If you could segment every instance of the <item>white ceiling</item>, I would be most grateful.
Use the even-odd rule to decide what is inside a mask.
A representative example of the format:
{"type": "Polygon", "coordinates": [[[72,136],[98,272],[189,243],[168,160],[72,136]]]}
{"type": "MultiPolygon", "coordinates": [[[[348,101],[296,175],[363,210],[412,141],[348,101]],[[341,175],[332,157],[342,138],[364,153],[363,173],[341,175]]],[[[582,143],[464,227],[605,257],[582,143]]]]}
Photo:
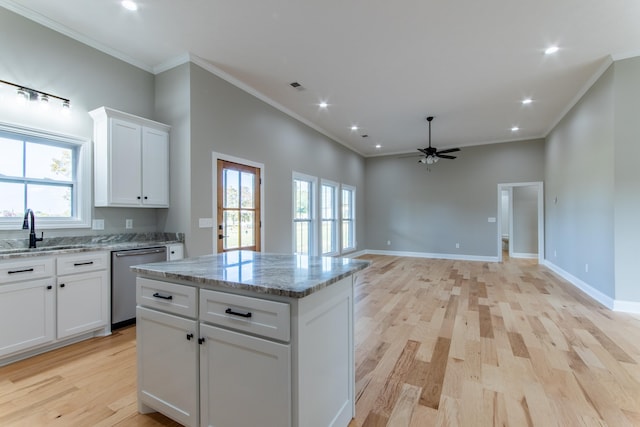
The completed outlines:
{"type": "Polygon", "coordinates": [[[432,142],[438,149],[544,137],[608,65],[614,60],[640,55],[640,0],[469,0],[447,1],[423,0],[254,0],[138,0],[139,10],[133,13],[122,8],[119,0],[0,0],[1,5],[147,70],[158,73],[188,55],[224,75],[329,136],[367,156],[413,152],[427,145],[427,115],[434,115],[432,142]],[[561,48],[555,55],[544,56],[544,49],[555,43],[561,48]],[[306,90],[298,91],[288,85],[297,80],[306,90]],[[326,111],[317,107],[320,100],[330,103],[326,111]],[[534,102],[524,107],[520,101],[529,96],[534,102]],[[511,132],[511,126],[519,126],[521,131],[511,132]],[[354,123],[362,129],[352,132],[354,123]]]}

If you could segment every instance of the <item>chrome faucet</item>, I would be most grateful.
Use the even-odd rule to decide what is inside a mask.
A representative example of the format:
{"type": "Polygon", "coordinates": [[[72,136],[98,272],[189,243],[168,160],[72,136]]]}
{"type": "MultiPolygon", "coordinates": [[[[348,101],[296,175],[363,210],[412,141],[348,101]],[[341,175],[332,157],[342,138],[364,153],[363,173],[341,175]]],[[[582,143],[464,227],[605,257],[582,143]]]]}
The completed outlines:
{"type": "Polygon", "coordinates": [[[29,230],[29,218],[31,222],[30,225],[29,244],[29,248],[36,248],[36,242],[43,241],[43,232],[41,233],[41,237],[39,238],[36,237],[35,228],[35,219],[34,212],[29,208],[25,211],[24,219],[22,229],[29,230]]]}

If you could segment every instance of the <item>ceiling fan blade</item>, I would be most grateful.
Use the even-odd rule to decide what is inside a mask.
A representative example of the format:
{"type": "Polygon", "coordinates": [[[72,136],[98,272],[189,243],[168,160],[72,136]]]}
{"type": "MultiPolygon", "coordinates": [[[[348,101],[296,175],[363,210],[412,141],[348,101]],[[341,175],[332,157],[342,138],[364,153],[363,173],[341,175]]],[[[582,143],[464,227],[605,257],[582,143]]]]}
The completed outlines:
{"type": "Polygon", "coordinates": [[[424,155],[419,153],[414,153],[416,154],[407,154],[398,156],[395,158],[409,158],[424,157],[424,155]]]}
{"type": "Polygon", "coordinates": [[[450,149],[440,150],[439,149],[438,154],[444,154],[449,153],[456,152],[460,151],[460,148],[452,148],[450,149]]]}
{"type": "Polygon", "coordinates": [[[439,158],[448,159],[454,159],[458,158],[456,156],[444,155],[438,153],[435,155],[439,158]]]}
{"type": "Polygon", "coordinates": [[[428,149],[426,148],[418,148],[417,150],[426,155],[427,153],[428,155],[428,149]]]}

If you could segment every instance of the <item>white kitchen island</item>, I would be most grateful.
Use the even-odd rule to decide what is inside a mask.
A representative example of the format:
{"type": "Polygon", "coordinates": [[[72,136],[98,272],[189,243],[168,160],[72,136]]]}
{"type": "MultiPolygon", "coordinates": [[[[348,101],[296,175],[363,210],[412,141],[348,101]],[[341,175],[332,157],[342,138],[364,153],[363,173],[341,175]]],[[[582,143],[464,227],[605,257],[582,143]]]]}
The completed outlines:
{"type": "Polygon", "coordinates": [[[140,413],[158,411],[185,425],[225,427],[306,427],[347,426],[355,413],[353,289],[354,273],[367,267],[370,262],[354,259],[256,253],[248,251],[235,251],[222,254],[132,267],[137,273],[137,305],[138,399],[140,413]]]}

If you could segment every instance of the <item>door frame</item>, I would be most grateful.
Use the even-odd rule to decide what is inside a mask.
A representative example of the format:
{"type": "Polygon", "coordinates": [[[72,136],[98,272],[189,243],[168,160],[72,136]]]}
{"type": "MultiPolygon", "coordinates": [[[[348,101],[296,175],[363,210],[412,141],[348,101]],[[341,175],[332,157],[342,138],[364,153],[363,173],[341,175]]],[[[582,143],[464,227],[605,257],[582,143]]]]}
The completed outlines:
{"type": "Polygon", "coordinates": [[[533,186],[537,188],[538,192],[537,203],[538,225],[538,262],[542,264],[545,258],[544,234],[544,189],[543,182],[537,182],[503,183],[498,183],[497,190],[497,256],[498,263],[503,261],[502,250],[502,190],[509,191],[510,195],[509,202],[510,206],[509,210],[510,246],[510,254],[512,244],[511,240],[513,237],[512,233],[513,215],[512,189],[515,187],[520,187],[533,186]]]}
{"type": "Polygon", "coordinates": [[[265,240],[264,227],[261,226],[264,224],[265,201],[264,194],[265,179],[264,181],[264,164],[249,160],[217,152],[212,152],[212,217],[213,221],[212,236],[212,253],[217,254],[218,217],[217,212],[218,189],[217,166],[218,159],[220,160],[242,164],[260,169],[260,219],[260,252],[264,252],[265,240]]]}

